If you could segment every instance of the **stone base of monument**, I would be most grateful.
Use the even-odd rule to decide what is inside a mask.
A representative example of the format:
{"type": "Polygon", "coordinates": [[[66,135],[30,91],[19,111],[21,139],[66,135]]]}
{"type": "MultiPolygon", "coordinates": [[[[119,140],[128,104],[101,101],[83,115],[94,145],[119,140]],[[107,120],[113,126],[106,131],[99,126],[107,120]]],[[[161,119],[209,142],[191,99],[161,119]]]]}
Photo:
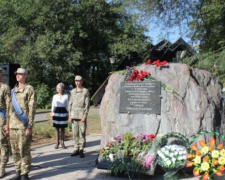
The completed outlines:
{"type": "MultiPolygon", "coordinates": [[[[158,165],[157,165],[155,169],[155,170],[154,174],[153,174],[148,171],[131,171],[123,170],[120,172],[116,174],[110,174],[113,176],[121,177],[122,175],[122,177],[126,176],[127,177],[129,172],[129,176],[133,178],[136,177],[134,178],[138,178],[140,179],[142,177],[158,175],[163,175],[164,173],[163,169],[158,165]]],[[[112,164],[112,162],[108,161],[100,161],[99,163],[98,161],[97,168],[100,169],[105,170],[109,170],[109,169],[112,164]]]]}

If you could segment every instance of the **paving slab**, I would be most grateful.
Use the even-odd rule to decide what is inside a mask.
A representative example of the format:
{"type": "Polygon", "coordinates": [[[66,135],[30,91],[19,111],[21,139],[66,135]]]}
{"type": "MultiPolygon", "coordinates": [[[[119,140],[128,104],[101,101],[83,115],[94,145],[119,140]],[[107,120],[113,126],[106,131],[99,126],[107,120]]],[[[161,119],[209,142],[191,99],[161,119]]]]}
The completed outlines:
{"type": "MultiPolygon", "coordinates": [[[[130,179],[126,176],[111,176],[107,170],[97,169],[96,164],[100,147],[101,135],[97,134],[91,134],[87,136],[87,141],[85,151],[85,158],[80,158],[79,156],[71,157],[70,154],[73,150],[73,140],[71,139],[66,140],[65,143],[67,149],[62,149],[61,146],[57,149],[54,149],[55,145],[54,143],[50,143],[36,146],[32,146],[32,151],[31,149],[32,157],[32,166],[31,171],[29,175],[31,180],[87,180],[91,179],[102,180],[125,180],[130,179]]],[[[4,179],[8,180],[12,178],[15,174],[13,161],[11,156],[6,168],[7,173],[4,179]]],[[[129,178],[135,180],[138,179],[163,180],[163,174],[157,174],[154,176],[147,176],[143,175],[139,176],[133,176],[129,178]]],[[[187,176],[183,176],[179,179],[186,180],[197,180],[200,178],[195,178],[191,175],[187,176]]]]}

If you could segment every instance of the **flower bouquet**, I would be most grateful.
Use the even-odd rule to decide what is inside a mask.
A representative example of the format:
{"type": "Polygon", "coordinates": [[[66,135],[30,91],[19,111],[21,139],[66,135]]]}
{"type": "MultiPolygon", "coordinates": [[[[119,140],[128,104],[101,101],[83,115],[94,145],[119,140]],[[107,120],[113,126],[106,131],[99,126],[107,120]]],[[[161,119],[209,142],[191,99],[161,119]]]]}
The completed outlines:
{"type": "MultiPolygon", "coordinates": [[[[189,154],[187,156],[188,161],[186,165],[186,167],[194,167],[193,171],[193,175],[196,176],[200,176],[200,180],[212,180],[213,178],[213,174],[215,174],[218,176],[222,176],[225,169],[225,150],[222,144],[215,146],[215,138],[210,138],[208,146],[203,140],[199,140],[198,142],[200,146],[198,147],[196,144],[192,143],[191,146],[191,150],[189,154]]],[[[221,135],[217,132],[209,131],[203,131],[205,132],[200,132],[200,134],[209,133],[214,133],[218,136],[219,136],[221,135]]],[[[224,136],[221,136],[223,138],[224,140],[224,136]]],[[[196,137],[198,137],[198,133],[196,137]]]]}
{"type": "Polygon", "coordinates": [[[101,160],[109,161],[112,163],[110,167],[109,168],[111,172],[112,173],[116,174],[123,171],[144,171],[144,168],[142,164],[140,164],[137,160],[139,154],[146,151],[146,149],[150,148],[155,138],[155,135],[151,134],[141,134],[135,137],[130,133],[126,133],[125,135],[119,136],[114,137],[111,141],[107,143],[106,147],[102,148],[100,151],[100,156],[101,160]]]}
{"type": "Polygon", "coordinates": [[[177,172],[182,168],[185,167],[186,161],[186,156],[188,151],[187,148],[188,140],[183,135],[179,133],[173,132],[174,133],[169,133],[164,135],[162,141],[163,142],[169,138],[173,137],[177,138],[183,142],[185,144],[183,145],[171,144],[162,146],[157,152],[157,161],[159,165],[163,168],[165,172],[164,179],[171,179],[169,180],[175,179],[179,179],[178,176],[177,172]]]}
{"type": "Polygon", "coordinates": [[[186,158],[187,152],[186,147],[174,144],[172,145],[167,145],[157,151],[157,153],[159,157],[159,161],[160,165],[164,168],[172,169],[177,167],[181,164],[186,164],[186,158]]]}

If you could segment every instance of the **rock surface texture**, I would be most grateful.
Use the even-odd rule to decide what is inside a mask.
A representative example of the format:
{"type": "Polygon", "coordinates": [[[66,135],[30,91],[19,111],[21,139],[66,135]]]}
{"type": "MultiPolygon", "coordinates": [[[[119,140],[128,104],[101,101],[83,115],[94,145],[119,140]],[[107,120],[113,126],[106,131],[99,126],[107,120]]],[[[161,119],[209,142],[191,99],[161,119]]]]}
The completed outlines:
{"type": "MultiPolygon", "coordinates": [[[[135,136],[142,133],[153,134],[164,134],[170,132],[179,132],[189,138],[201,131],[208,130],[214,130],[224,135],[224,107],[222,99],[222,87],[214,76],[210,73],[206,71],[190,67],[185,64],[170,64],[166,67],[160,68],[153,65],[143,65],[145,64],[136,67],[137,70],[143,70],[151,73],[151,76],[165,84],[168,87],[173,89],[177,93],[172,93],[162,88],[161,93],[161,115],[149,114],[135,114],[119,113],[120,89],[120,83],[124,80],[125,76],[118,73],[111,74],[100,107],[100,113],[102,132],[101,146],[105,146],[107,142],[117,135],[121,135],[129,132],[135,135],[135,136]]],[[[203,140],[204,138],[207,142],[212,135],[204,135],[203,140]]]]}

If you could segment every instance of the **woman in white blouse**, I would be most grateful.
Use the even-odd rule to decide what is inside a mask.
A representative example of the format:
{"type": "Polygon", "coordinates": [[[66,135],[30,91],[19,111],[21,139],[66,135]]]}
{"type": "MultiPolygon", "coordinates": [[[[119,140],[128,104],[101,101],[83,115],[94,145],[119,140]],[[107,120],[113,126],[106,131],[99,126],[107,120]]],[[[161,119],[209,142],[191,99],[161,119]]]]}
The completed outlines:
{"type": "Polygon", "coordinates": [[[66,95],[64,95],[64,85],[63,83],[59,83],[56,87],[57,92],[58,93],[53,96],[51,111],[51,116],[52,122],[56,132],[56,142],[55,149],[58,149],[59,145],[59,133],[61,129],[61,144],[62,148],[66,149],[64,142],[65,129],[68,125],[68,96],[66,95]]]}

